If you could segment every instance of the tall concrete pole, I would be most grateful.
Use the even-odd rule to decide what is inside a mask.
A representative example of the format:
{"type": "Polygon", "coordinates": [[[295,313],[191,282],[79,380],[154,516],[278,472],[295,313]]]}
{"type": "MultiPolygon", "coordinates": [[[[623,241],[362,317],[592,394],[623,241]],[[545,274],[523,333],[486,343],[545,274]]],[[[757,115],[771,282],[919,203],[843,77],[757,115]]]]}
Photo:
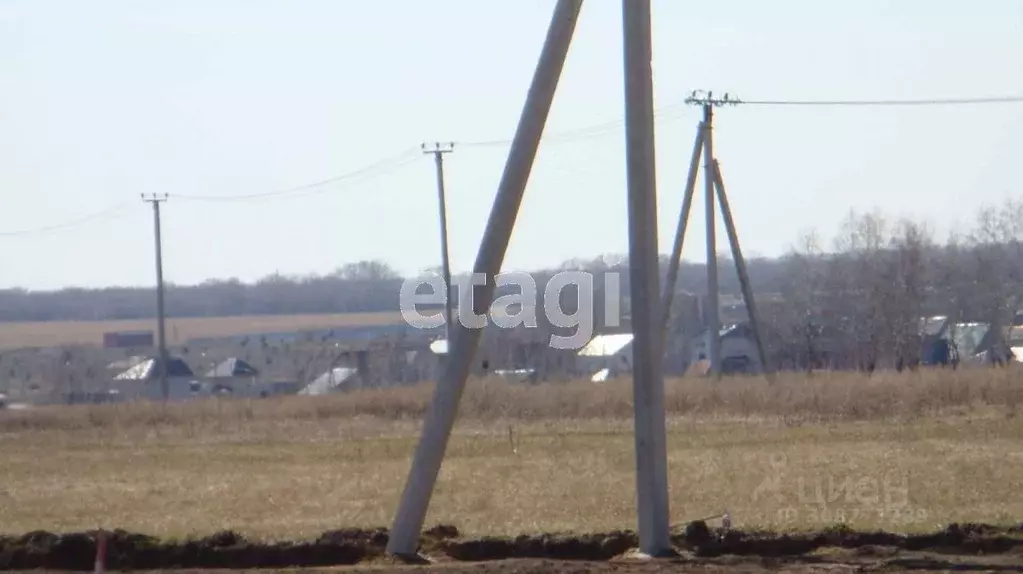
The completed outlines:
{"type": "Polygon", "coordinates": [[[442,271],[446,291],[445,298],[446,339],[449,346],[453,321],[452,316],[453,299],[451,295],[452,291],[448,241],[445,188],[443,165],[443,154],[453,152],[454,143],[443,146],[438,142],[433,149],[427,150],[424,143],[422,147],[425,153],[429,153],[434,155],[436,170],[436,183],[439,206],[439,223],[441,239],[442,271]]]}
{"type": "Polygon", "coordinates": [[[667,477],[662,340],[656,206],[655,149],[651,58],[652,54],[650,0],[622,0],[623,19],[627,174],[628,194],[630,294],[633,332],[633,383],[637,479],[638,527],[641,551],[653,557],[671,552],[669,533],[669,507],[667,477]]]}
{"type": "Polygon", "coordinates": [[[713,112],[711,102],[704,105],[704,158],[705,166],[704,170],[706,213],[707,293],[706,311],[708,334],[708,350],[710,365],[710,375],[715,378],[720,376],[720,332],[718,280],[718,272],[716,254],[716,243],[715,222],[716,218],[713,155],[713,112]]]}
{"type": "Polygon", "coordinates": [[[745,261],[741,249],[736,228],[729,205],[718,161],[713,159],[713,176],[718,198],[720,202],[724,221],[731,248],[732,255],[744,298],[751,327],[753,331],[762,370],[769,381],[773,379],[768,365],[766,352],[758,312],[745,261]]]}
{"type": "MultiPolygon", "coordinates": [[[[483,314],[490,308],[495,288],[495,277],[500,271],[531,169],[571,41],[583,0],[558,0],[513,140],[474,267],[474,273],[485,274],[487,281],[480,289],[474,289],[473,308],[477,314],[483,314]]],[[[482,332],[479,328],[466,328],[460,320],[454,327],[447,360],[425,420],[421,437],[416,449],[406,484],[390,533],[387,550],[391,555],[408,556],[417,552],[418,540],[457,412],[458,406],[482,332]]]]}
{"type": "Polygon", "coordinates": [[[661,328],[666,341],[674,294],[678,276],[685,234],[694,195],[704,137],[704,127],[702,122],[698,128],[690,163],[686,186],[674,240],[673,249],[666,277],[665,288],[662,297],[662,324],[661,328]]]}
{"type": "Polygon", "coordinates": [[[169,358],[167,350],[165,332],[165,318],[164,287],[162,263],[162,248],[160,203],[167,200],[167,195],[159,197],[155,194],[147,199],[143,194],[143,200],[152,204],[154,215],[154,225],[156,272],[157,312],[157,340],[159,361],[157,366],[163,401],[169,400],[168,363],[169,358]]]}

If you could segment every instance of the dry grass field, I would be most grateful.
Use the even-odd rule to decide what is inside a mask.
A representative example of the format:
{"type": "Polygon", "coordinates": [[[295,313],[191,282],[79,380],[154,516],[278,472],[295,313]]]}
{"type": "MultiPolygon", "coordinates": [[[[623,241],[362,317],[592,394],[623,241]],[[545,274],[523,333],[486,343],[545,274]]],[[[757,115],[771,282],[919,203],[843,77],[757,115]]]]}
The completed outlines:
{"type": "MultiPolygon", "coordinates": [[[[401,315],[395,312],[372,313],[281,315],[195,318],[168,318],[167,323],[167,335],[169,344],[180,344],[191,338],[212,337],[224,337],[251,333],[289,331],[349,326],[389,325],[401,322],[401,315]]],[[[0,322],[0,350],[27,347],[51,347],[67,345],[101,345],[104,333],[110,331],[155,330],[155,319],[117,321],[66,321],[44,322],[0,322]]]]}
{"type": "MultiPolygon", "coordinates": [[[[0,528],[9,533],[118,527],[173,539],[231,529],[260,540],[309,539],[333,528],[389,526],[432,388],[423,386],[322,397],[255,401],[223,400],[170,405],[144,404],[44,408],[0,413],[0,528]]],[[[1023,420],[1016,414],[1023,397],[1023,377],[1018,369],[905,374],[786,376],[771,386],[758,379],[669,381],[666,391],[672,520],[682,522],[731,511],[736,527],[799,530],[844,523],[856,528],[911,532],[935,530],[953,522],[1018,523],[1023,516],[1023,420]]],[[[467,536],[567,531],[605,531],[634,527],[634,466],[630,385],[577,383],[533,387],[475,380],[467,390],[427,522],[454,524],[467,536]]]]}

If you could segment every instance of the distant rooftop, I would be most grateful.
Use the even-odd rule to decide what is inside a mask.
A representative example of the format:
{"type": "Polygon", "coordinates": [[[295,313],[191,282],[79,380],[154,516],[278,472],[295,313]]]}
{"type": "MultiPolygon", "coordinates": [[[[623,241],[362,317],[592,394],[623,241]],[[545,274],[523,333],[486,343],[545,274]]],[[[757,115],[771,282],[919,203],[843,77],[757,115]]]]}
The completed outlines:
{"type": "Polygon", "coordinates": [[[600,357],[606,357],[616,355],[633,341],[633,333],[621,333],[619,334],[613,334],[597,335],[586,344],[578,353],[579,356],[600,357]]]}

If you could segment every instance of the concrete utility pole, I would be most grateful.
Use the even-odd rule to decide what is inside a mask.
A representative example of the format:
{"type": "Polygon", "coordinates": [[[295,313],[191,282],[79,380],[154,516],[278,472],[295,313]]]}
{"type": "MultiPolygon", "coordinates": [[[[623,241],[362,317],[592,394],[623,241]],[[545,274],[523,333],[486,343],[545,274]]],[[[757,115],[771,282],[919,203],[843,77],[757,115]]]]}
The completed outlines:
{"type": "Polygon", "coordinates": [[[653,110],[651,16],[650,0],[622,0],[625,100],[631,306],[633,338],[632,349],[637,501],[640,551],[650,556],[671,554],[668,485],[666,455],[666,427],[664,405],[663,355],[656,208],[655,144],[653,110]]]}
{"type": "MultiPolygon", "coordinates": [[[[694,147],[683,205],[676,233],[674,248],[667,279],[668,290],[674,288],[688,216],[694,191],[702,146],[705,165],[707,240],[707,266],[708,294],[705,309],[708,320],[708,343],[711,365],[710,376],[720,377],[720,330],[715,231],[715,205],[719,200],[731,250],[747,311],[750,327],[754,335],[761,367],[769,382],[774,379],[767,363],[766,351],[755,299],[742,252],[717,159],[713,156],[712,133],[713,107],[725,105],[736,105],[743,102],[726,94],[723,98],[715,99],[711,92],[699,96],[694,92],[685,102],[703,107],[704,116],[699,128],[694,147]]],[[[671,312],[671,296],[666,294],[662,303],[662,325],[667,327],[671,312]]]]}
{"type": "Polygon", "coordinates": [[[708,351],[710,363],[710,375],[715,378],[720,376],[720,323],[719,314],[720,310],[715,227],[716,223],[715,202],[715,190],[713,172],[713,116],[712,105],[708,102],[703,106],[704,117],[703,122],[704,130],[704,169],[706,213],[707,298],[706,311],[708,335],[708,351]]]}
{"type": "MultiPolygon", "coordinates": [[[[484,314],[491,304],[495,288],[495,277],[500,271],[521,202],[582,5],[582,0],[558,0],[516,130],[473,270],[486,275],[487,283],[474,292],[473,307],[476,314],[484,314]]],[[[447,360],[425,419],[421,437],[414,454],[410,471],[389,536],[387,553],[398,556],[414,556],[418,548],[418,540],[457,412],[458,406],[482,332],[481,328],[467,328],[459,322],[453,325],[447,360]]]]}
{"type": "Polygon", "coordinates": [[[667,272],[664,291],[662,295],[662,330],[667,338],[668,326],[678,275],[686,230],[695,190],[699,169],[699,165],[704,143],[705,129],[702,121],[698,127],[691,158],[682,205],[674,239],[672,254],[667,272]]]}
{"type": "MultiPolygon", "coordinates": [[[[665,415],[663,403],[663,337],[657,249],[655,153],[654,138],[650,0],[622,0],[629,232],[630,282],[632,291],[635,443],[637,476],[636,487],[640,551],[651,556],[670,554],[665,415]]],[[[491,304],[495,288],[494,276],[499,273],[582,5],[582,0],[558,0],[513,140],[473,270],[487,278],[486,284],[474,290],[473,311],[483,315],[491,304]]],[[[450,352],[425,421],[389,537],[387,553],[398,556],[413,557],[432,493],[436,482],[470,368],[483,330],[456,323],[452,325],[450,352]]]]}
{"type": "Polygon", "coordinates": [[[164,288],[162,262],[162,250],[160,204],[170,197],[166,194],[160,196],[153,194],[148,198],[142,193],[143,201],[151,203],[153,207],[154,217],[154,224],[157,291],[158,349],[159,360],[157,366],[163,400],[167,401],[169,397],[169,389],[167,371],[168,356],[166,344],[165,328],[164,288]]]}
{"type": "Polygon", "coordinates": [[[760,320],[744,257],[742,253],[736,228],[728,201],[718,160],[714,158],[713,163],[713,177],[724,220],[733,258],[746,306],[751,329],[753,330],[761,367],[766,377],[771,381],[772,377],[767,361],[767,357],[760,324],[760,320]]]}
{"type": "Polygon", "coordinates": [[[443,154],[452,152],[454,148],[454,143],[442,144],[437,141],[432,149],[427,149],[426,143],[422,144],[423,153],[434,155],[436,170],[436,178],[439,207],[439,224],[440,228],[443,277],[445,288],[445,312],[446,340],[450,350],[452,323],[452,290],[448,243],[445,189],[443,170],[443,154]]]}

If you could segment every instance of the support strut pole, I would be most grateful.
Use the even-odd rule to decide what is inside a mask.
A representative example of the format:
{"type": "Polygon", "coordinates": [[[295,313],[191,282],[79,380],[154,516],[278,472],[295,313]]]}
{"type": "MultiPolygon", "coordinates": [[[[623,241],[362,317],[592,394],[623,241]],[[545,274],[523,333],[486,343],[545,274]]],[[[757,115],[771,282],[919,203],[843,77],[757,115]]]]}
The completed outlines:
{"type": "Polygon", "coordinates": [[[766,352],[760,325],[759,316],[745,261],[742,254],[735,224],[733,220],[718,161],[713,159],[713,176],[733,257],[747,310],[751,327],[753,331],[762,370],[769,382],[773,380],[772,373],[768,366],[766,352]]]}
{"type": "MultiPolygon", "coordinates": [[[[477,315],[484,315],[491,305],[495,287],[495,277],[500,271],[531,169],[576,25],[583,0],[558,0],[513,140],[474,267],[474,275],[485,274],[486,284],[473,291],[473,309],[477,315]]],[[[394,555],[414,555],[418,548],[418,540],[457,412],[458,406],[482,332],[482,328],[468,328],[461,321],[454,327],[449,354],[426,419],[389,537],[387,552],[394,555]]]]}
{"type": "Polygon", "coordinates": [[[662,295],[662,331],[666,340],[675,290],[680,266],[685,234],[691,209],[698,173],[704,138],[704,125],[700,123],[697,131],[679,218],[674,239],[673,249],[666,277],[664,291],[662,295]]]}

